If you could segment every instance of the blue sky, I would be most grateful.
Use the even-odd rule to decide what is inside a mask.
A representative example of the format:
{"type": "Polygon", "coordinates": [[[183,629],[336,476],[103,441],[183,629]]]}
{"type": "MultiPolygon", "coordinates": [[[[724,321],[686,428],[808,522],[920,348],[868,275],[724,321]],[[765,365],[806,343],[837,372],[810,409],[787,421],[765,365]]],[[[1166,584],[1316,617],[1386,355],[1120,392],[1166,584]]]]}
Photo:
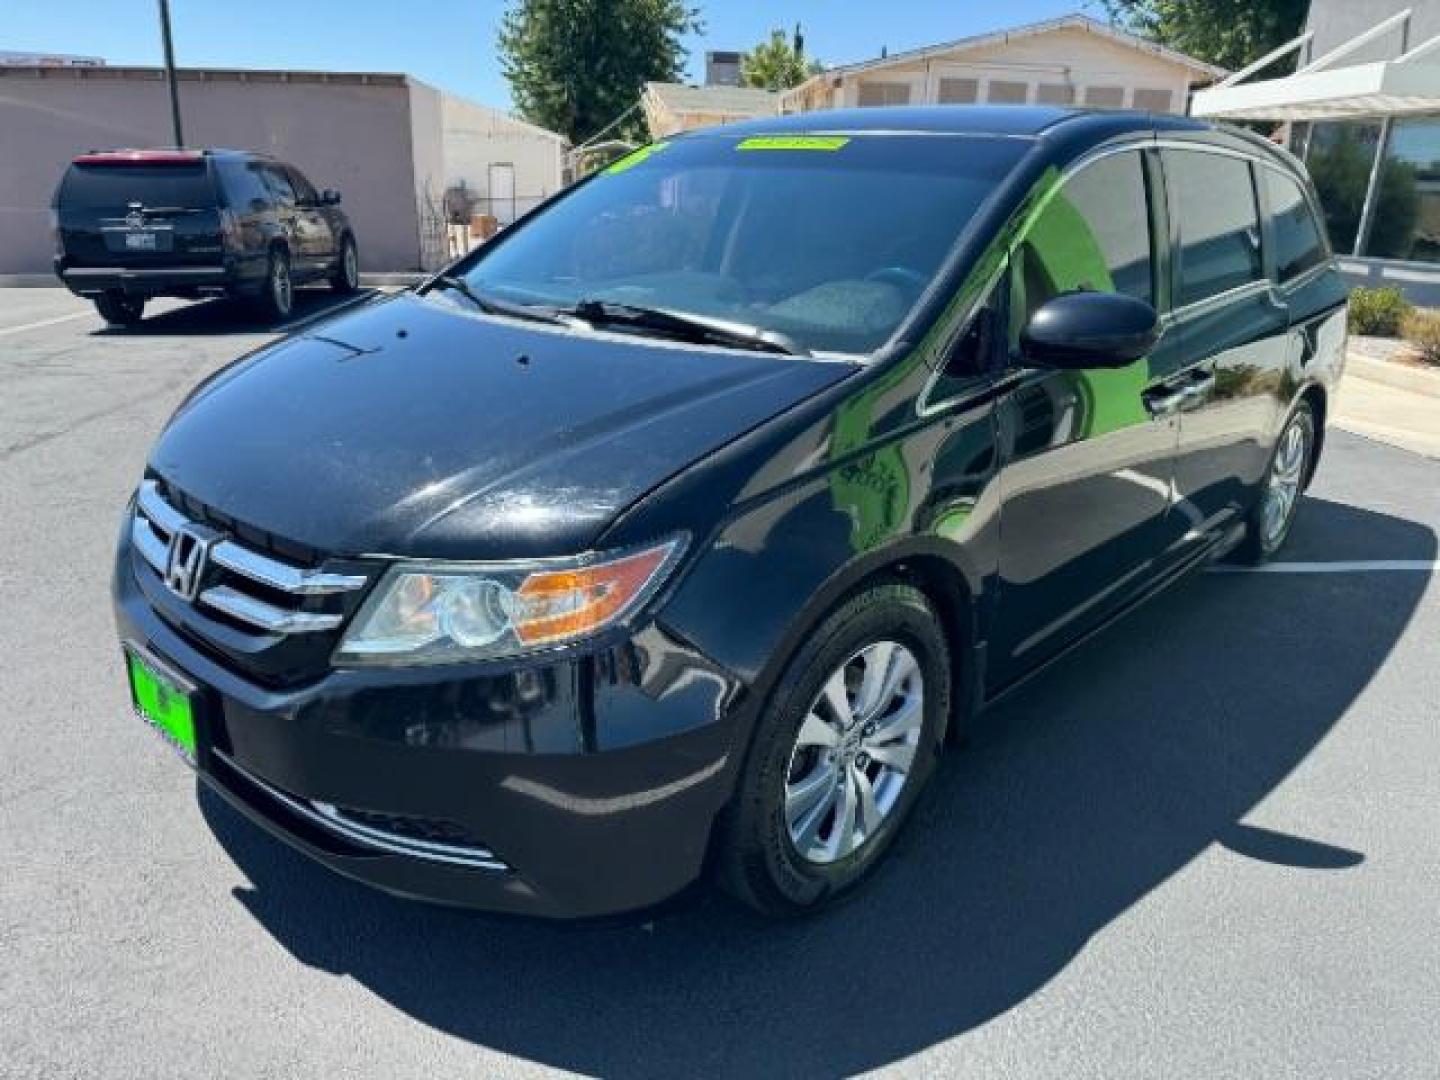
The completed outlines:
{"type": "MultiPolygon", "coordinates": [[[[509,107],[509,93],[495,53],[495,35],[505,0],[246,0],[239,4],[210,0],[171,0],[177,56],[180,65],[400,71],[492,106],[509,107]]],[[[770,27],[803,23],[809,52],[830,64],[875,57],[884,45],[895,51],[1087,9],[1094,15],[1100,4],[1079,0],[1010,0],[1003,4],[974,4],[953,0],[693,0],[703,10],[707,33],[689,41],[691,81],[699,81],[706,48],[746,49],[766,36],[770,27]]],[[[155,64],[161,62],[155,0],[4,0],[5,16],[0,25],[0,50],[98,54],[112,63],[155,64]]]]}

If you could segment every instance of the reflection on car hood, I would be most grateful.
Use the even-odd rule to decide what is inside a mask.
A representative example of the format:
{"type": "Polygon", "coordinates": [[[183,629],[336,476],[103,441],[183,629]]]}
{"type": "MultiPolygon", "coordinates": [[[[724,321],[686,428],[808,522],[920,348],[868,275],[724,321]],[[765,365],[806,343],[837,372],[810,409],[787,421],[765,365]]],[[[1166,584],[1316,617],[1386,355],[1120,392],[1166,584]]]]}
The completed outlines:
{"type": "Polygon", "coordinates": [[[204,387],[177,413],[152,452],[151,467],[184,492],[243,523],[328,552],[473,559],[554,555],[589,548],[615,515],[675,472],[786,408],[855,371],[854,366],[563,331],[479,317],[407,294],[313,328],[254,355],[204,387]]]}

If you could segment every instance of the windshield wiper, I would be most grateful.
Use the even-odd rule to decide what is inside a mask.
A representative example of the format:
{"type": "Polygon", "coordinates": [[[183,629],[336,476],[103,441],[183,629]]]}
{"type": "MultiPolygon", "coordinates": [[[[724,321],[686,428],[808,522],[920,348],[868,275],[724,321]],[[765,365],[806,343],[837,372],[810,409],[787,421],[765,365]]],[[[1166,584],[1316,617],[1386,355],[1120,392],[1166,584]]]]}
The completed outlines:
{"type": "Polygon", "coordinates": [[[572,326],[581,325],[581,320],[551,308],[526,305],[506,301],[479,293],[461,278],[448,274],[441,274],[432,279],[421,291],[428,291],[436,287],[442,287],[459,293],[480,310],[489,314],[557,325],[572,326]]]}
{"type": "Polygon", "coordinates": [[[600,299],[582,299],[566,312],[593,326],[609,324],[657,331],[690,341],[724,344],[762,351],[798,356],[809,356],[808,350],[783,333],[749,324],[666,309],[600,299]]]}

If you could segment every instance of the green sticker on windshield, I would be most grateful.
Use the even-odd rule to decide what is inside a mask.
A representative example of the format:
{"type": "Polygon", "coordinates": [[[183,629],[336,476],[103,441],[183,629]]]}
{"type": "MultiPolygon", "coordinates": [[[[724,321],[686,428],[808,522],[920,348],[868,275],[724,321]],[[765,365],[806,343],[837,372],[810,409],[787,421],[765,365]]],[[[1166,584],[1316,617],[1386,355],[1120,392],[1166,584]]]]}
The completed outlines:
{"type": "Polygon", "coordinates": [[[624,172],[643,162],[655,154],[667,148],[669,144],[665,142],[657,142],[639,148],[611,163],[604,171],[607,176],[624,172]]]}
{"type": "Polygon", "coordinates": [[[736,149],[742,151],[838,151],[850,142],[849,137],[829,136],[766,136],[747,138],[739,142],[736,149]]]}

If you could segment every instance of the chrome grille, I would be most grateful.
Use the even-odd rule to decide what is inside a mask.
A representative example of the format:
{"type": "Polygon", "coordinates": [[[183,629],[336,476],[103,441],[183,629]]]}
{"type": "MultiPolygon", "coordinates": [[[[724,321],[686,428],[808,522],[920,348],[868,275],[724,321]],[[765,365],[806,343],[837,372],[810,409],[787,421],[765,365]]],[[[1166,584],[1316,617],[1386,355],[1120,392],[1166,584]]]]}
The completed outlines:
{"type": "MultiPolygon", "coordinates": [[[[364,575],[337,574],[297,567],[248,548],[227,537],[221,537],[209,548],[209,563],[225,571],[230,581],[207,585],[199,591],[194,603],[249,628],[278,636],[331,631],[343,621],[343,614],[302,610],[298,605],[309,597],[347,593],[363,589],[369,581],[364,575]],[[295,598],[296,607],[276,603],[273,593],[295,598]]],[[[144,480],[136,496],[136,512],[131,523],[131,540],[136,551],[162,578],[166,579],[172,539],[180,529],[196,524],[166,500],[157,481],[144,480]]]]}

